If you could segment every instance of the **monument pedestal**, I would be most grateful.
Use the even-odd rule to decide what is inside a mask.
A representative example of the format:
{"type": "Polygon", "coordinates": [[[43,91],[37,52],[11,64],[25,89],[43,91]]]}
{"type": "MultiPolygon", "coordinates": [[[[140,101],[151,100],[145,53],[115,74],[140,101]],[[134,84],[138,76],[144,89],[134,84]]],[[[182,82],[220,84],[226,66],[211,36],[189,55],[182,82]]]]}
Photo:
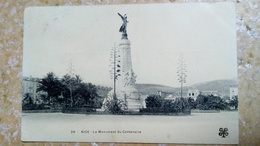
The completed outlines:
{"type": "MultiPolygon", "coordinates": [[[[140,94],[138,90],[133,86],[130,86],[126,87],[117,89],[116,94],[117,99],[121,100],[126,102],[127,107],[127,111],[133,111],[140,112],[138,111],[142,108],[142,104],[140,98],[140,94]]],[[[114,90],[112,90],[108,93],[108,97],[110,100],[113,99],[114,90]]]]}
{"type": "Polygon", "coordinates": [[[124,88],[124,89],[126,95],[126,99],[127,107],[128,111],[136,111],[140,112],[139,111],[142,107],[140,98],[140,94],[138,90],[133,86],[128,86],[124,88]]]}
{"type": "Polygon", "coordinates": [[[140,100],[127,99],[127,101],[126,99],[127,103],[128,111],[134,111],[139,112],[142,107],[140,100]]]}

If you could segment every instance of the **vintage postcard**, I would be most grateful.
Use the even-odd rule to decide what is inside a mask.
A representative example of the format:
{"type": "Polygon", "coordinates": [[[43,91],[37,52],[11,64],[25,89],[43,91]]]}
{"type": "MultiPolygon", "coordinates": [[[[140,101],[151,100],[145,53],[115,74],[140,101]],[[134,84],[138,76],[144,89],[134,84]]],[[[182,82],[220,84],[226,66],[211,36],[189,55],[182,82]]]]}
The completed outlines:
{"type": "Polygon", "coordinates": [[[130,5],[82,6],[61,7],[32,7],[26,8],[24,16],[23,76],[22,115],[22,141],[85,142],[116,142],[139,143],[178,143],[201,144],[238,144],[238,93],[236,39],[235,8],[233,3],[222,2],[220,3],[154,4],[130,5]]]}

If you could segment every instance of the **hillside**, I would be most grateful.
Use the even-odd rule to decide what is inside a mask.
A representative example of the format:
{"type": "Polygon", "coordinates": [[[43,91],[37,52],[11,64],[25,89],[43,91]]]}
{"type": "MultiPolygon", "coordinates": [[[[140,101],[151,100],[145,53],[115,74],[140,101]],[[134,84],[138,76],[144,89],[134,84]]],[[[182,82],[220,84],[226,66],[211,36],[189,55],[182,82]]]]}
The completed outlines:
{"type": "MultiPolygon", "coordinates": [[[[230,79],[232,80],[219,80],[211,81],[195,84],[191,86],[187,86],[182,89],[185,91],[186,91],[189,89],[197,89],[200,91],[204,91],[211,90],[220,91],[222,94],[230,96],[229,95],[229,90],[230,86],[237,85],[238,85],[238,81],[234,79],[230,79]]],[[[167,86],[154,84],[136,84],[136,88],[141,92],[144,94],[153,94],[157,92],[157,91],[170,92],[177,92],[181,89],[178,87],[174,88],[174,87],[167,86]]]]}
{"type": "Polygon", "coordinates": [[[170,92],[174,92],[176,89],[172,87],[168,86],[161,85],[155,84],[136,84],[136,89],[137,87],[138,91],[142,92],[144,94],[153,94],[157,92],[158,91],[170,92]]]}
{"type": "Polygon", "coordinates": [[[230,86],[237,85],[238,85],[238,81],[233,79],[231,80],[218,80],[206,82],[197,84],[190,86],[190,88],[192,88],[197,89],[201,91],[210,90],[215,90],[219,91],[225,95],[228,95],[229,97],[229,93],[230,91],[229,90],[230,86]]]}

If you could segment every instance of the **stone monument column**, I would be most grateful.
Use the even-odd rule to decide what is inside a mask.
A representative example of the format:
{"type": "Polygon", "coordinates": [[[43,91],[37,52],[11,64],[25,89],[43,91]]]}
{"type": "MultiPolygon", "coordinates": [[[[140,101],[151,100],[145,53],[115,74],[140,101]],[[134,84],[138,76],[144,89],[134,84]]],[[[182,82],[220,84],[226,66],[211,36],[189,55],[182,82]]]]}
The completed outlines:
{"type": "Polygon", "coordinates": [[[118,50],[120,55],[121,73],[121,77],[118,78],[118,82],[119,88],[128,86],[135,83],[135,76],[132,76],[132,80],[130,80],[131,76],[129,75],[133,75],[132,65],[131,52],[131,44],[129,40],[127,39],[121,39],[121,40],[118,45],[118,50]],[[131,72],[132,70],[132,74],[130,74],[131,72]]]}
{"type": "MultiPolygon", "coordinates": [[[[122,32],[122,36],[120,41],[118,44],[118,49],[120,56],[120,74],[122,75],[117,77],[116,86],[116,95],[117,99],[119,99],[125,101],[127,105],[127,110],[132,111],[139,111],[139,109],[143,107],[142,106],[140,98],[140,94],[138,90],[136,89],[135,84],[136,80],[136,76],[134,72],[132,67],[131,48],[131,43],[128,39],[126,28],[128,22],[127,20],[126,13],[123,17],[122,15],[118,13],[118,14],[121,18],[123,21],[123,23],[118,32],[122,32]]],[[[112,99],[112,96],[114,91],[112,89],[108,94],[108,98],[112,99]]]]}
{"type": "Polygon", "coordinates": [[[126,101],[128,109],[128,110],[133,111],[139,111],[139,110],[142,106],[141,107],[140,95],[139,91],[136,89],[135,84],[136,80],[136,76],[134,72],[132,67],[131,48],[131,44],[129,40],[123,37],[119,43],[119,51],[121,55],[120,59],[121,65],[121,74],[122,74],[120,78],[118,78],[118,90],[122,92],[120,93],[124,93],[124,97],[126,101]]]}

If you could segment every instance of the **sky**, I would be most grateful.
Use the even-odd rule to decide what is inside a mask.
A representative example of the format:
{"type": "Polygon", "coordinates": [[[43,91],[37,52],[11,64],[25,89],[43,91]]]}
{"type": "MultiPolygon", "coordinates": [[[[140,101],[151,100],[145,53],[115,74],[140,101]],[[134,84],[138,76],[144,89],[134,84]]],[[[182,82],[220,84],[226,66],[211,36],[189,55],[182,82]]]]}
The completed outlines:
{"type": "Polygon", "coordinates": [[[51,7],[31,7],[25,9],[24,27],[23,76],[29,76],[41,78],[45,76],[49,72],[54,72],[59,78],[69,72],[72,63],[73,73],[81,75],[85,82],[91,82],[98,85],[112,86],[114,81],[110,79],[109,68],[110,52],[114,45],[120,41],[121,37],[119,29],[122,24],[122,20],[116,13],[126,14],[129,22],[127,26],[128,39],[131,41],[131,53],[133,70],[137,76],[136,83],[160,84],[175,87],[180,86],[177,77],[177,66],[180,55],[184,57],[187,73],[186,86],[202,82],[221,79],[232,79],[237,77],[237,68],[235,10],[233,3],[220,3],[208,4],[204,3],[172,4],[166,4],[119,5],[99,6],[83,6],[51,7]]]}

